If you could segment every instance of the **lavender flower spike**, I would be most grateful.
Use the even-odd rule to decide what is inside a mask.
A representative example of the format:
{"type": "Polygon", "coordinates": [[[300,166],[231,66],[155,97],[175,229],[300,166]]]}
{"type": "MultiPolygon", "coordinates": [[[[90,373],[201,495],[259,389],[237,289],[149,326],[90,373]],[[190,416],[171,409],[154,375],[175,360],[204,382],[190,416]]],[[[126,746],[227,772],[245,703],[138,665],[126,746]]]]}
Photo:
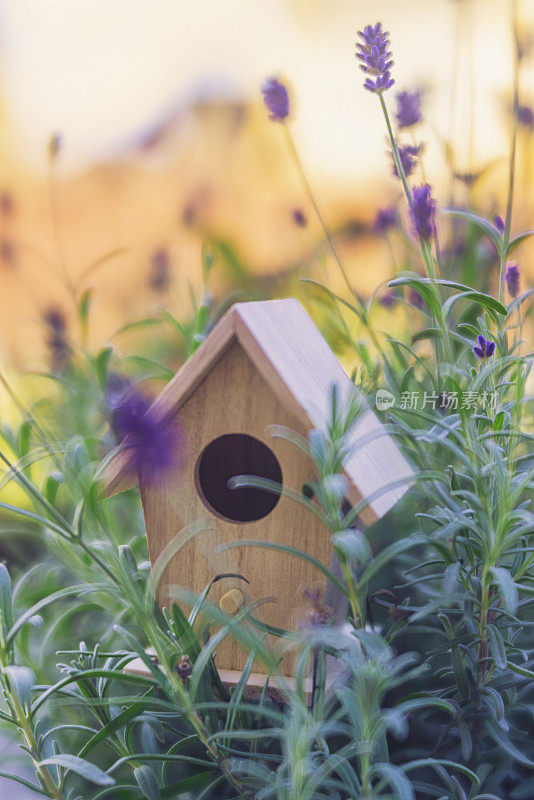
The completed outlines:
{"type": "MultiPolygon", "coordinates": [[[[398,147],[398,150],[401,163],[404,173],[406,177],[410,176],[414,170],[417,164],[417,159],[423,145],[405,145],[398,147]]],[[[393,173],[395,177],[400,178],[392,152],[393,164],[393,173]]]]}
{"type": "Polygon", "coordinates": [[[396,118],[399,128],[408,128],[420,122],[422,118],[421,109],[421,95],[419,91],[410,92],[406,91],[397,94],[396,100],[397,104],[396,118]]]}
{"type": "Polygon", "coordinates": [[[520,283],[520,271],[517,263],[512,263],[508,265],[505,276],[508,292],[511,298],[516,298],[519,293],[520,283]]]}
{"type": "Polygon", "coordinates": [[[495,342],[488,340],[480,333],[477,337],[478,344],[473,347],[473,352],[478,358],[483,359],[491,357],[494,353],[495,349],[495,342]]]}
{"type": "Polygon", "coordinates": [[[266,107],[270,113],[269,118],[274,121],[282,122],[289,116],[289,97],[287,89],[284,84],[280,82],[277,78],[271,77],[266,79],[262,87],[263,100],[266,107]]]}
{"type": "Polygon", "coordinates": [[[413,202],[411,210],[412,221],[415,231],[421,240],[426,241],[430,240],[434,231],[434,221],[436,210],[436,202],[431,195],[431,186],[427,183],[413,189],[413,202]]]}
{"type": "Polygon", "coordinates": [[[382,31],[382,24],[378,21],[375,26],[367,25],[363,32],[359,30],[358,35],[363,41],[356,43],[356,57],[360,62],[360,69],[365,73],[376,78],[367,77],[364,83],[364,88],[374,93],[381,94],[395,84],[390,74],[390,70],[393,65],[391,58],[392,54],[388,49],[390,43],[388,31],[382,31]]]}

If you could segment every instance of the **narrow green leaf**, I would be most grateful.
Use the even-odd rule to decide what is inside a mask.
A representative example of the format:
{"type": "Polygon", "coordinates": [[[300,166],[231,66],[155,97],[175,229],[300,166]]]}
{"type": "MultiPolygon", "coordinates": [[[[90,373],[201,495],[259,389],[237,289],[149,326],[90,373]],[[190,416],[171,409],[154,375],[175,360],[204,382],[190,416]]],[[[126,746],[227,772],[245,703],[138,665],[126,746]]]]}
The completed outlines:
{"type": "Polygon", "coordinates": [[[0,563],[0,610],[2,617],[2,624],[5,636],[13,624],[12,588],[10,576],[6,566],[2,563],[0,563]]]}
{"type": "Polygon", "coordinates": [[[114,778],[92,763],[78,757],[68,754],[59,754],[38,763],[40,767],[52,765],[74,772],[89,781],[97,785],[104,786],[110,786],[115,784],[114,778]]]}
{"type": "Polygon", "coordinates": [[[134,776],[137,783],[144,796],[148,800],[161,800],[161,793],[156,778],[152,769],[147,765],[142,765],[134,770],[134,776]]]}
{"type": "Polygon", "coordinates": [[[94,362],[94,367],[99,385],[103,391],[106,389],[109,363],[113,353],[113,347],[109,346],[102,349],[99,352],[96,356],[94,362]]]}
{"type": "Polygon", "coordinates": [[[502,567],[493,567],[491,571],[495,582],[497,585],[501,599],[504,608],[512,614],[516,612],[519,600],[517,587],[508,570],[502,567]]]}
{"type": "Polygon", "coordinates": [[[507,657],[504,642],[500,631],[492,624],[488,624],[486,628],[493,658],[497,667],[501,669],[505,669],[507,665],[507,657]]]}
{"type": "Polygon", "coordinates": [[[441,208],[440,213],[444,215],[462,219],[475,225],[492,240],[499,253],[502,248],[502,236],[499,230],[491,223],[486,219],[478,215],[471,211],[453,208],[441,208]]]}
{"type": "Polygon", "coordinates": [[[506,254],[507,256],[509,255],[526,240],[534,235],[534,231],[527,231],[518,235],[511,239],[508,246],[506,254]]]}
{"type": "MultiPolygon", "coordinates": [[[[0,771],[0,778],[1,778],[13,781],[36,793],[48,798],[49,794],[36,785],[31,783],[23,778],[10,772],[0,771]]],[[[14,793],[13,796],[14,800],[16,800],[16,796],[14,793]]]]}
{"type": "Polygon", "coordinates": [[[397,767],[388,763],[379,763],[374,765],[372,769],[373,773],[384,779],[385,782],[390,786],[398,800],[415,800],[415,795],[410,781],[402,771],[397,767]]]}
{"type": "Polygon", "coordinates": [[[388,563],[399,555],[414,547],[428,543],[426,537],[415,535],[400,540],[393,543],[379,552],[362,574],[358,584],[362,591],[370,582],[383,568],[388,563]]]}
{"type": "Polygon", "coordinates": [[[9,665],[4,668],[4,672],[8,679],[10,689],[12,694],[18,699],[21,704],[25,706],[29,703],[32,689],[36,683],[36,675],[30,667],[9,665]]]}
{"type": "Polygon", "coordinates": [[[8,644],[12,642],[15,637],[20,630],[30,619],[52,603],[75,595],[81,596],[82,594],[99,590],[103,587],[97,584],[91,585],[82,584],[64,588],[44,598],[35,604],[18,618],[9,631],[6,640],[8,644]]]}
{"type": "Polygon", "coordinates": [[[273,542],[258,540],[247,540],[243,539],[222,544],[217,547],[217,552],[223,552],[226,550],[239,547],[258,547],[278,550],[300,558],[313,565],[319,571],[326,576],[329,581],[346,597],[346,588],[322,563],[307,553],[298,549],[285,545],[273,542]]]}

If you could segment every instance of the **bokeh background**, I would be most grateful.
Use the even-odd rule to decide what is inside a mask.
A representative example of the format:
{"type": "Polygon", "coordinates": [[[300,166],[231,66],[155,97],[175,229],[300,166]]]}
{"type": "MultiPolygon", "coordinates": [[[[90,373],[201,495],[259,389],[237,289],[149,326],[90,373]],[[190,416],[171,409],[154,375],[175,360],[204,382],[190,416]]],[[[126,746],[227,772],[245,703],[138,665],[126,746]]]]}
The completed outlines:
{"type": "MultiPolygon", "coordinates": [[[[0,275],[1,363],[15,368],[39,369],[56,312],[74,327],[73,296],[92,288],[92,345],[107,342],[123,324],[167,306],[177,314],[188,301],[189,285],[199,283],[201,242],[214,242],[221,254],[210,279],[215,295],[235,288],[247,295],[299,291],[298,277],[317,273],[335,287],[338,278],[321,248],[322,237],[277,125],[269,122],[261,101],[260,85],[267,75],[283,76],[292,88],[292,135],[329,225],[336,233],[351,281],[364,297],[391,274],[390,252],[371,230],[376,208],[397,199],[400,189],[393,176],[377,99],[364,91],[353,54],[357,29],[380,18],[391,32],[397,88],[422,89],[426,122],[415,134],[424,143],[423,170],[441,200],[473,205],[486,213],[503,213],[510,120],[512,59],[510,0],[197,0],[5,0],[0,3],[0,275]],[[295,209],[302,212],[306,224],[295,222],[295,209]]],[[[532,227],[534,122],[526,116],[519,135],[518,199],[513,226],[532,227]]],[[[534,61],[531,55],[534,5],[522,0],[521,103],[530,108],[534,101],[534,61]]],[[[520,253],[528,272],[529,244],[520,253]]]]}

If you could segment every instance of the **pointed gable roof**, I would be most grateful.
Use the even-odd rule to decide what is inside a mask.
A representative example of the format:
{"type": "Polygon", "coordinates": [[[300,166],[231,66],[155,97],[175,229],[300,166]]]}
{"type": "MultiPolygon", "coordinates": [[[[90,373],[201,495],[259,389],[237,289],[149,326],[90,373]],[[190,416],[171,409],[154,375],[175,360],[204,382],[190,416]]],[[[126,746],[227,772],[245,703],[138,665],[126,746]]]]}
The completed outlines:
{"type": "MultiPolygon", "coordinates": [[[[288,411],[293,414],[305,430],[324,427],[328,420],[332,386],[336,386],[340,400],[347,399],[358,391],[307,313],[296,299],[236,303],[212,330],[202,345],[187,361],[153,402],[151,412],[162,423],[170,420],[193,393],[210,370],[231,344],[237,341],[288,411]]],[[[344,471],[351,485],[350,500],[354,503],[363,497],[369,500],[368,507],[362,516],[366,522],[381,518],[404,494],[410,483],[411,469],[383,425],[361,395],[362,411],[350,433],[351,450],[344,463],[344,471]]],[[[137,476],[132,474],[128,449],[118,448],[102,474],[103,494],[109,496],[137,485],[137,476]]]]}

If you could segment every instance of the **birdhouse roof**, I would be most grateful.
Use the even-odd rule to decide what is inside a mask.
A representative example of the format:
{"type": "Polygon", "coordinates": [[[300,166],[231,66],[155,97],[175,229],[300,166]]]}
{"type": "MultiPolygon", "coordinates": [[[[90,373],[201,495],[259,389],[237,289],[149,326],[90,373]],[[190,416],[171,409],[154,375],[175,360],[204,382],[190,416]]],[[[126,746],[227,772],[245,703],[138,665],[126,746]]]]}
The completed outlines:
{"type": "MultiPolygon", "coordinates": [[[[275,394],[304,430],[324,429],[329,420],[332,388],[336,386],[340,401],[348,400],[357,390],[306,311],[296,299],[236,303],[216,325],[199,349],[191,356],[154,401],[149,412],[162,424],[172,419],[230,345],[237,341],[275,394]]],[[[368,500],[368,506],[362,517],[366,522],[381,518],[409,488],[412,471],[385,427],[361,395],[362,412],[349,433],[349,452],[342,466],[350,484],[349,499],[353,504],[363,497],[368,500]]],[[[102,474],[103,494],[109,496],[138,484],[137,474],[133,474],[127,448],[118,448],[102,474]]]]}

